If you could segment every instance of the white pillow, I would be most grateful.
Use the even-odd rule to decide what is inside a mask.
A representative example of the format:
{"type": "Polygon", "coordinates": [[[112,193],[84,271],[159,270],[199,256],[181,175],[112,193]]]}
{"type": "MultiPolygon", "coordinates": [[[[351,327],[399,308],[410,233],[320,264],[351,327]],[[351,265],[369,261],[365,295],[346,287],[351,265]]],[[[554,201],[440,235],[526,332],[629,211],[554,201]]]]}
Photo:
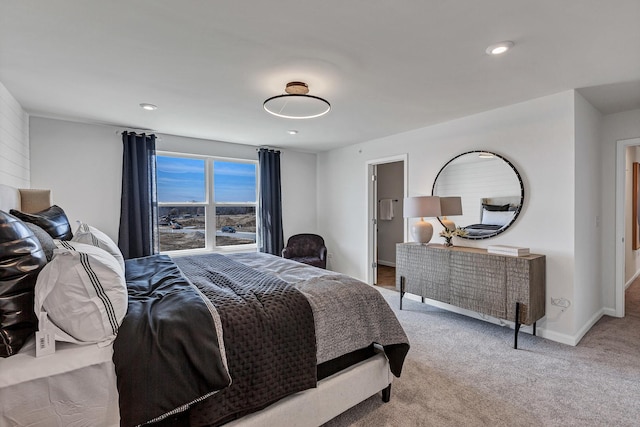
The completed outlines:
{"type": "Polygon", "coordinates": [[[35,300],[34,309],[40,320],[44,311],[53,325],[57,340],[79,343],[101,343],[106,345],[114,339],[126,313],[128,300],[124,274],[115,258],[104,250],[93,246],[75,242],[55,241],[59,248],[54,251],[54,257],[43,269],[38,276],[35,288],[35,300]]]}
{"type": "Polygon", "coordinates": [[[96,228],[81,222],[71,241],[78,242],[95,246],[105,250],[112,255],[113,255],[120,265],[124,274],[125,268],[125,264],[123,256],[116,243],[107,235],[96,228]]]}
{"type": "Polygon", "coordinates": [[[482,224],[489,225],[497,225],[502,226],[506,225],[513,219],[515,212],[513,211],[490,211],[483,208],[482,219],[482,224]]]}

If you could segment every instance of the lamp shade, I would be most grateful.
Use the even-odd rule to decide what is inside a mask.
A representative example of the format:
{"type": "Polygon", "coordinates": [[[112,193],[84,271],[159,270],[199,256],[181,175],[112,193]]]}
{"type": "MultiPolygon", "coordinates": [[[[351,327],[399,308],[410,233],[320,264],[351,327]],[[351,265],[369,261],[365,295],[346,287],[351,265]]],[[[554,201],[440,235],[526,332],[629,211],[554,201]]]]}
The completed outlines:
{"type": "Polygon", "coordinates": [[[441,211],[442,217],[438,219],[444,227],[449,230],[454,230],[456,227],[455,223],[451,220],[447,218],[447,216],[456,215],[462,215],[462,210],[461,197],[454,196],[452,197],[440,197],[441,211]]]}
{"type": "Polygon", "coordinates": [[[461,197],[456,196],[454,197],[440,197],[441,211],[441,215],[446,216],[461,215],[463,214],[462,209],[461,197]]]}
{"type": "Polygon", "coordinates": [[[404,198],[403,209],[403,217],[412,218],[418,217],[422,219],[411,226],[411,233],[414,241],[422,244],[427,243],[431,240],[433,233],[433,227],[430,223],[423,220],[423,217],[436,217],[441,215],[440,197],[436,196],[421,196],[417,197],[404,198]]]}
{"type": "Polygon", "coordinates": [[[436,217],[442,215],[440,200],[440,197],[436,196],[420,196],[416,197],[409,197],[404,199],[403,208],[403,216],[407,218],[426,217],[436,217]]]}

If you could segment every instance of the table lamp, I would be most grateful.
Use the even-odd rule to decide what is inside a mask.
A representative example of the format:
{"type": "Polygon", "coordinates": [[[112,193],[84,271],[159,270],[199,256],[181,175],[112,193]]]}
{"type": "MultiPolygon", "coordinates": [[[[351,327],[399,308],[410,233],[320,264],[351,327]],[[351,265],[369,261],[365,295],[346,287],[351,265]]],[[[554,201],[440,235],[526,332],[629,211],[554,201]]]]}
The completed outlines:
{"type": "Polygon", "coordinates": [[[438,218],[444,227],[449,230],[454,230],[456,227],[455,223],[451,220],[446,217],[448,216],[459,215],[463,214],[462,210],[461,197],[457,196],[451,197],[440,197],[441,211],[442,218],[438,218]]]}
{"type": "Polygon", "coordinates": [[[428,222],[424,221],[424,217],[437,217],[441,215],[441,209],[440,198],[437,196],[419,196],[415,197],[408,197],[404,199],[403,208],[403,216],[406,218],[420,218],[420,220],[412,225],[411,229],[411,233],[414,240],[419,243],[429,243],[433,234],[433,226],[428,222]]]}

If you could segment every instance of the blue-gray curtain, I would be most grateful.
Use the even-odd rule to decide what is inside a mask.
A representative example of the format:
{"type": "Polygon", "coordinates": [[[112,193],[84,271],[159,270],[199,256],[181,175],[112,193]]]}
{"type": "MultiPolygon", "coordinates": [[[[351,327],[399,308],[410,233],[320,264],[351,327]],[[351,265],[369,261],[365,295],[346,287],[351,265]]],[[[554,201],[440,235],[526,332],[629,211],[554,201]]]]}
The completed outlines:
{"type": "Polygon", "coordinates": [[[280,256],[284,245],[282,221],[281,175],[280,172],[280,152],[275,150],[263,149],[259,149],[260,185],[259,216],[260,220],[259,233],[259,251],[280,256]]]}
{"type": "Polygon", "coordinates": [[[122,181],[121,212],[118,245],[125,259],[147,256],[158,253],[158,230],[156,184],[156,172],[155,135],[138,134],[131,132],[123,132],[123,160],[122,181]]]}

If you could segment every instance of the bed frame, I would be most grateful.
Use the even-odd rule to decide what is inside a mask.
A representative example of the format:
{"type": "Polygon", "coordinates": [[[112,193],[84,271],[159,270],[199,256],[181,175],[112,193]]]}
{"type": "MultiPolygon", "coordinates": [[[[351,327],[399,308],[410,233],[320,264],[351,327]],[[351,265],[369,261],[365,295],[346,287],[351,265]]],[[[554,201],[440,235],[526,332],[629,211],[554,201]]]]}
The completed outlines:
{"type": "MultiPolygon", "coordinates": [[[[52,416],[49,420],[57,418],[56,402],[34,402],[34,407],[29,407],[29,403],[40,386],[58,389],[62,395],[59,400],[74,405],[84,401],[86,393],[75,393],[69,385],[79,375],[86,371],[96,372],[95,366],[100,365],[108,379],[83,381],[85,387],[95,387],[101,394],[103,401],[94,403],[102,406],[107,413],[95,414],[96,418],[87,420],[91,426],[118,426],[119,422],[114,420],[114,412],[118,412],[114,365],[110,360],[111,347],[98,349],[97,345],[77,346],[65,343],[55,354],[36,359],[34,346],[27,345],[16,355],[6,359],[0,359],[0,414],[16,414],[18,410],[28,412],[42,411],[52,416]],[[95,353],[98,363],[83,357],[72,358],[77,349],[89,355],[95,353]],[[10,370],[13,379],[6,381],[2,378],[10,370]],[[53,365],[58,366],[57,371],[52,373],[46,367],[53,365]],[[112,390],[104,394],[105,385],[109,385],[112,390]],[[9,399],[7,397],[21,395],[22,399],[9,399]]],[[[388,360],[378,348],[374,356],[319,381],[317,387],[293,394],[261,410],[226,424],[226,426],[249,426],[280,425],[319,426],[361,402],[382,391],[382,397],[385,402],[389,401],[391,384],[393,380],[388,360]]],[[[36,212],[51,206],[50,190],[22,190],[0,184],[0,210],[18,209],[29,212],[36,212]]],[[[5,421],[2,415],[0,419],[0,424],[5,421]]]]}

